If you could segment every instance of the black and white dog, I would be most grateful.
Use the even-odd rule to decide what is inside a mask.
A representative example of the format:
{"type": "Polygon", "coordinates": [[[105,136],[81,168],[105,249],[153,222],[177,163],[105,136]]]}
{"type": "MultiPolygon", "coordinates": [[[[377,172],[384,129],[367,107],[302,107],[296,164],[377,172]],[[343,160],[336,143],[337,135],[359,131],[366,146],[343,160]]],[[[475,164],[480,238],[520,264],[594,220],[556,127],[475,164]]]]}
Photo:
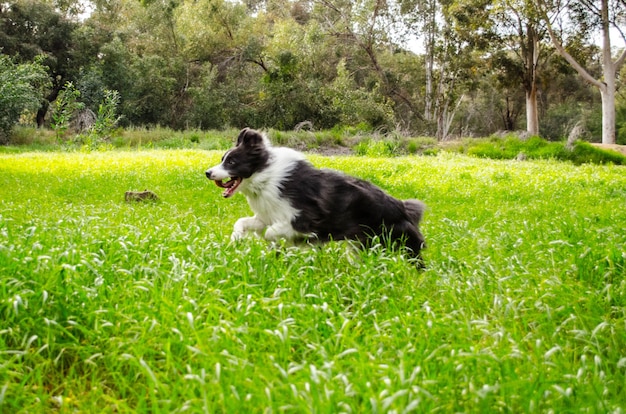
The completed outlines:
{"type": "Polygon", "coordinates": [[[424,246],[424,239],[418,226],[426,206],[421,201],[415,200],[401,201],[390,196],[371,183],[330,170],[318,169],[311,165],[300,152],[287,148],[271,146],[266,136],[254,130],[246,128],[240,132],[235,147],[224,154],[220,164],[207,170],[206,176],[224,190],[223,197],[229,198],[239,191],[245,195],[255,216],[237,219],[230,239],[238,240],[248,232],[264,233],[265,238],[272,241],[280,239],[295,240],[300,239],[323,241],[349,239],[358,241],[366,245],[371,238],[376,236],[394,243],[399,242],[405,245],[414,257],[420,258],[420,251],[424,246]]]}

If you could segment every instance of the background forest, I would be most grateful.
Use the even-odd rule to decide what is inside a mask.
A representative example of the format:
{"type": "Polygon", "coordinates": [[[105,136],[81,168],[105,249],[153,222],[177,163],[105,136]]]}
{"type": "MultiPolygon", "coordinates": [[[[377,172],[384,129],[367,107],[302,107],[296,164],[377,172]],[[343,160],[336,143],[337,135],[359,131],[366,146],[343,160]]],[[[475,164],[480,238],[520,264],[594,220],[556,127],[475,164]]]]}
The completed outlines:
{"type": "MultiPolygon", "coordinates": [[[[519,0],[397,0],[346,1],[342,0],[195,0],[96,0],[88,3],[76,0],[12,0],[0,3],[0,134],[4,143],[16,122],[48,125],[63,114],[62,104],[93,113],[114,109],[108,116],[121,126],[214,129],[248,126],[289,130],[305,127],[317,130],[348,126],[384,132],[391,130],[446,139],[462,136],[485,136],[501,131],[526,130],[552,140],[567,137],[576,126],[586,139],[598,141],[602,135],[602,95],[589,79],[602,79],[606,44],[598,45],[599,7],[588,1],[570,2],[566,10],[557,4],[519,0]],[[591,75],[585,80],[559,52],[560,45],[591,75]],[[548,21],[537,16],[537,3],[543,6],[548,21]]],[[[616,142],[626,144],[626,92],[620,87],[623,58],[616,61],[616,142]]],[[[609,8],[614,41],[625,39],[620,29],[626,6],[618,1],[609,8]]],[[[614,57],[623,52],[623,43],[615,42],[610,51],[614,57]]]]}

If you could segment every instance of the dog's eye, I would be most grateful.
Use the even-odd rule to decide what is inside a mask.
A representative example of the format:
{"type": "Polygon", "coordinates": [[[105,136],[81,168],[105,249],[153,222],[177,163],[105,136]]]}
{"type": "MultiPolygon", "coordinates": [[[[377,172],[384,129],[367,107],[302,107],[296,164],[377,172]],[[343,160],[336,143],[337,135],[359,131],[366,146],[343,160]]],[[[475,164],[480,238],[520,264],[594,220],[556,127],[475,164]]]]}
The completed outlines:
{"type": "Polygon", "coordinates": [[[231,159],[230,158],[227,162],[228,165],[234,165],[235,163],[235,161],[231,159]]]}

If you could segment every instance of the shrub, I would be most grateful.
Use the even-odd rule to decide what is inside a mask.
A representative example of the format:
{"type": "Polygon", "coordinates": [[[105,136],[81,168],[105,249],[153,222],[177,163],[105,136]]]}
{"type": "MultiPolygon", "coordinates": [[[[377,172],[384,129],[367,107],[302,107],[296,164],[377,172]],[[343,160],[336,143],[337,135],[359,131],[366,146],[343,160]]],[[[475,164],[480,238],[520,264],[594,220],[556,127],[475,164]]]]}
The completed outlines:
{"type": "Polygon", "coordinates": [[[60,93],[54,103],[54,107],[51,115],[52,119],[51,125],[55,133],[58,142],[60,142],[66,132],[69,128],[72,117],[76,112],[84,108],[84,104],[78,101],[82,93],[74,86],[72,82],[67,82],[64,89],[60,93]]]}
{"type": "Polygon", "coordinates": [[[357,155],[372,157],[386,157],[403,155],[404,152],[400,140],[379,140],[367,139],[358,143],[354,148],[357,155]]]}
{"type": "Polygon", "coordinates": [[[375,128],[390,128],[394,121],[393,104],[382,96],[378,87],[374,86],[371,90],[367,90],[358,86],[352,76],[346,68],[345,61],[342,60],[337,67],[337,77],[331,85],[322,89],[322,93],[329,102],[334,111],[339,115],[339,125],[358,125],[358,129],[366,125],[368,129],[375,128]]]}
{"type": "Polygon", "coordinates": [[[468,140],[467,154],[482,157],[496,159],[515,159],[521,152],[530,158],[539,158],[546,159],[551,158],[558,159],[562,158],[561,152],[564,148],[563,143],[555,143],[549,142],[539,137],[532,137],[525,141],[513,136],[509,136],[505,138],[492,137],[488,139],[468,140]]]}
{"type": "Polygon", "coordinates": [[[575,145],[570,154],[569,159],[576,164],[583,164],[587,163],[600,164],[605,164],[626,165],[626,156],[611,150],[605,150],[583,141],[578,141],[575,145]]]}
{"type": "Polygon", "coordinates": [[[577,165],[586,163],[626,165],[626,157],[616,152],[604,150],[583,141],[578,141],[572,150],[566,149],[564,142],[551,142],[538,137],[533,137],[525,141],[512,137],[502,139],[495,137],[487,139],[477,139],[467,140],[464,146],[459,147],[458,152],[465,152],[470,155],[486,158],[497,159],[514,159],[522,152],[528,159],[553,159],[572,162],[577,165]]]}
{"type": "Polygon", "coordinates": [[[33,63],[21,64],[15,64],[7,55],[0,55],[0,144],[7,144],[9,140],[9,136],[13,128],[18,122],[21,115],[28,110],[34,111],[39,108],[43,94],[43,90],[50,82],[44,67],[41,63],[41,59],[36,59],[33,63]]]}
{"type": "Polygon", "coordinates": [[[42,128],[37,128],[30,126],[17,126],[12,131],[10,137],[9,144],[26,148],[48,149],[52,150],[59,149],[55,144],[55,138],[54,134],[51,130],[42,128]]]}

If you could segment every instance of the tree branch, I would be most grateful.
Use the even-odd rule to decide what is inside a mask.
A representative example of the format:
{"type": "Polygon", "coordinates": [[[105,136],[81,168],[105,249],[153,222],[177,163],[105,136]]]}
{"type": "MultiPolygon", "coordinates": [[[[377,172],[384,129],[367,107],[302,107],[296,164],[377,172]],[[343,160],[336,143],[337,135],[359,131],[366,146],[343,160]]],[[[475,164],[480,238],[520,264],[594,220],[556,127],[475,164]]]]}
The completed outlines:
{"type": "Polygon", "coordinates": [[[602,90],[607,86],[602,82],[596,79],[572,56],[567,52],[553,30],[552,25],[545,9],[543,0],[539,0],[538,3],[540,12],[546,23],[546,27],[551,40],[553,44],[559,53],[579,74],[586,81],[602,90]]]}

